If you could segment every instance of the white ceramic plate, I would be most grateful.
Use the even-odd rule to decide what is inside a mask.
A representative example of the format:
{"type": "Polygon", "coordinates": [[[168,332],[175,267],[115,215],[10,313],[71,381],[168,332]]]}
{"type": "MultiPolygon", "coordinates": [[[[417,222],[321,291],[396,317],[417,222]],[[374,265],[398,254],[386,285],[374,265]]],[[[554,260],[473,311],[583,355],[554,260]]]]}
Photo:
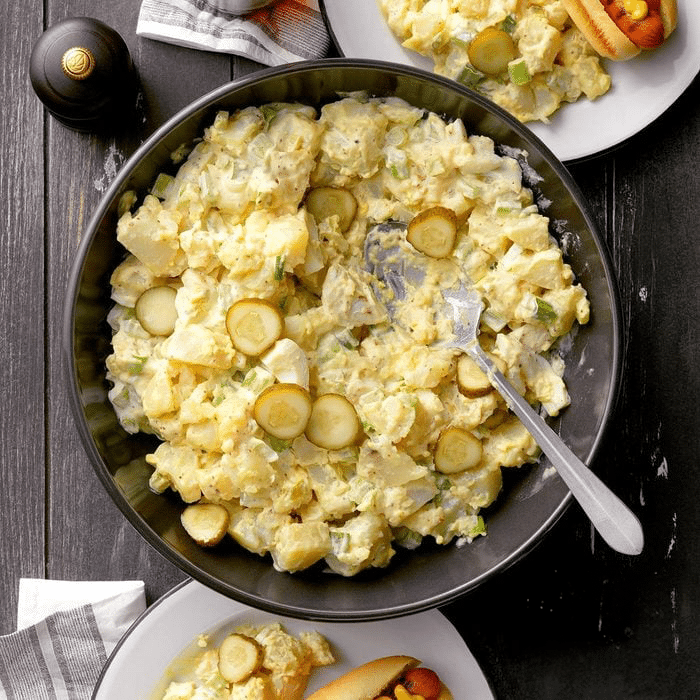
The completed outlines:
{"type": "Polygon", "coordinates": [[[176,660],[186,658],[195,638],[202,633],[212,634],[213,640],[230,628],[243,623],[260,624],[271,621],[280,621],[290,633],[297,634],[304,630],[317,630],[329,639],[338,657],[338,662],[331,667],[316,670],[311,678],[308,689],[309,693],[360,663],[382,656],[401,653],[414,656],[436,671],[453,692],[468,692],[469,700],[494,700],[494,696],[476,661],[458,632],[444,616],[436,610],[378,622],[332,623],[299,620],[271,614],[240,604],[194,581],[188,581],[176,587],[149,608],[128,631],[110,657],[95,688],[92,700],[152,700],[154,693],[168,684],[167,670],[176,660]]]}
{"type": "MultiPolygon", "coordinates": [[[[678,0],[678,26],[662,48],[645,53],[627,62],[607,62],[607,69],[612,77],[613,86],[607,94],[594,101],[582,99],[572,104],[566,104],[552,116],[551,123],[528,122],[527,126],[563,161],[581,160],[611,149],[637,133],[661,115],[686,89],[700,70],[700,43],[694,33],[700,25],[700,0],[678,0]]],[[[403,48],[387,26],[376,0],[322,0],[327,21],[339,50],[345,57],[381,60],[410,65],[432,71],[432,61],[412,51],[403,48]]]]}

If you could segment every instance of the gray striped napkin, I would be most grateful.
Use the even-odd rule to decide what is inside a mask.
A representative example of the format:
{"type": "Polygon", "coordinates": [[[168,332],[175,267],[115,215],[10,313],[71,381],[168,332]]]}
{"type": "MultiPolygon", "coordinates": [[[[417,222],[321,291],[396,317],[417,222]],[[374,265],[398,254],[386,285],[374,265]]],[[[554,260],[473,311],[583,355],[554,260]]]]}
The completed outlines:
{"type": "Polygon", "coordinates": [[[330,40],[317,0],[280,0],[241,17],[213,7],[205,0],[142,0],[136,32],[140,36],[197,49],[233,54],[247,57],[264,65],[275,66],[297,61],[321,58],[327,55],[330,40]]]}
{"type": "Polygon", "coordinates": [[[75,582],[20,579],[17,632],[0,637],[0,697],[12,700],[89,700],[103,666],[119,640],[145,608],[144,583],[139,581],[115,582],[75,582]]]}

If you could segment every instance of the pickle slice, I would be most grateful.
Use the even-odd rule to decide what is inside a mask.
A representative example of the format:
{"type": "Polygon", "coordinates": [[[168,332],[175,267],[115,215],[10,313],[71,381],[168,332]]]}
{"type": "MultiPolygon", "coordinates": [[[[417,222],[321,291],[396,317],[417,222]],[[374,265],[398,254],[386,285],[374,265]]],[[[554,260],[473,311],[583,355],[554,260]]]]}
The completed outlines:
{"type": "Polygon", "coordinates": [[[231,683],[241,683],[248,679],[260,667],[263,657],[262,648],[253,638],[240,634],[232,634],[225,638],[219,649],[219,659],[218,666],[220,675],[227,681],[231,683]]]}
{"type": "Polygon", "coordinates": [[[229,308],[226,318],[226,326],[234,347],[245,355],[257,356],[273,345],[281,337],[285,323],[278,307],[269,301],[261,299],[244,299],[236,302],[229,308]]]}
{"type": "Polygon", "coordinates": [[[516,49],[512,37],[505,31],[491,27],[487,27],[478,34],[470,43],[468,49],[469,60],[473,67],[480,71],[489,75],[499,75],[508,69],[508,65],[516,56],[516,49]]]}
{"type": "Polygon", "coordinates": [[[318,397],[312,407],[310,419],[306,427],[305,434],[308,440],[319,447],[331,450],[338,450],[353,444],[358,440],[361,433],[361,424],[352,403],[342,395],[329,393],[318,397]]]}
{"type": "Polygon", "coordinates": [[[157,286],[148,289],[141,294],[136,302],[135,309],[136,318],[144,329],[150,334],[158,336],[169,336],[174,330],[178,315],[175,304],[176,290],[168,286],[157,286]]]}
{"type": "Polygon", "coordinates": [[[455,243],[457,227],[456,216],[453,211],[444,207],[437,206],[428,209],[418,214],[409,222],[406,239],[418,251],[435,258],[447,257],[453,250],[455,243]]]}
{"type": "Polygon", "coordinates": [[[224,506],[211,503],[198,503],[186,507],[181,515],[181,522],[188,535],[200,545],[206,547],[213,546],[219,543],[227,532],[230,517],[228,512],[224,506]]]}
{"type": "Polygon", "coordinates": [[[339,221],[338,225],[341,232],[347,231],[355,217],[357,209],[357,202],[354,196],[349,190],[339,187],[325,186],[310,190],[306,199],[306,209],[314,218],[318,222],[337,214],[339,221]]]}
{"type": "Polygon", "coordinates": [[[294,439],[303,433],[307,426],[312,411],[312,402],[308,391],[296,384],[288,383],[279,383],[271,386],[264,390],[258,397],[254,406],[254,418],[263,430],[274,437],[283,440],[294,439]]]}
{"type": "Polygon", "coordinates": [[[482,458],[482,442],[470,432],[461,428],[454,426],[445,430],[438,440],[434,456],[434,462],[437,470],[445,474],[452,474],[474,468],[479,464],[482,458]]]}

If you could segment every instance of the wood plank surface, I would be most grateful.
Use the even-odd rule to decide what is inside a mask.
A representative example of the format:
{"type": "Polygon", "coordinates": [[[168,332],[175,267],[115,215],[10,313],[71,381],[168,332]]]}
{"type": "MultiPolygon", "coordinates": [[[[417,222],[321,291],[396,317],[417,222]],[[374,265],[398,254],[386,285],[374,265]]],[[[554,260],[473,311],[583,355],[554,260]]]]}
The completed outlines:
{"type": "Polygon", "coordinates": [[[40,577],[45,576],[45,504],[46,500],[45,447],[45,337],[48,319],[44,302],[45,248],[43,145],[44,119],[43,109],[29,88],[26,68],[35,38],[42,32],[42,2],[38,0],[9,4],[0,26],[0,198],[2,212],[0,227],[0,307],[2,314],[0,337],[0,380],[2,402],[0,406],[0,537],[0,631],[7,631],[15,620],[17,579],[18,575],[40,577]]]}
{"type": "MultiPolygon", "coordinates": [[[[488,584],[442,609],[466,640],[500,698],[605,698],[647,700],[694,697],[700,687],[700,565],[698,561],[700,482],[697,476],[700,314],[700,82],[696,82],[661,118],[615,151],[569,168],[597,216],[618,278],[626,333],[623,377],[618,407],[594,468],[641,517],[646,533],[646,550],[638,559],[617,555],[602,544],[575,503],[537,549],[488,584]]],[[[185,577],[146,544],[107,497],[83,451],[66,398],[60,331],[67,277],[92,211],[125,160],[151,132],[189,102],[223,83],[260,67],[245,59],[180,48],[134,36],[139,2],[31,0],[12,4],[0,29],[2,112],[0,127],[0,196],[4,212],[0,228],[2,355],[0,534],[0,634],[14,630],[18,578],[23,576],[74,579],[145,579],[150,603],[185,577]],[[141,93],[137,121],[120,133],[104,136],[77,134],[46,116],[30,88],[26,68],[32,45],[46,27],[66,17],[83,15],[100,18],[124,36],[139,70],[141,93]]]]}

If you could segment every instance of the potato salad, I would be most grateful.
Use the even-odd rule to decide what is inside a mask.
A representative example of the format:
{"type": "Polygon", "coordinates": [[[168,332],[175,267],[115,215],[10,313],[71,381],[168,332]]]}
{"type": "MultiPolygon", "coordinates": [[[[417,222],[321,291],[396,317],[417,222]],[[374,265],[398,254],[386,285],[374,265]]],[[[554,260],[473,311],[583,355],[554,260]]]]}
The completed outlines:
{"type": "Polygon", "coordinates": [[[112,352],[107,361],[111,400],[126,431],[154,433],[161,441],[146,459],[153,468],[150,485],[155,492],[176,491],[185,503],[181,524],[202,547],[232,540],[253,553],[270,557],[276,570],[294,572],[314,566],[345,576],[389,564],[397,547],[416,548],[425,537],[438,544],[467,543],[487,532],[480,511],[496,499],[502,486],[502,469],[536,461],[540,450],[470,358],[441,341],[452,337],[452,324],[433,305],[446,281],[472,284],[485,302],[479,341],[498,367],[530,402],[552,417],[570,403],[556,340],[589,319],[589,302],[523,179],[518,159],[496,153],[492,139],[467,132],[462,120],[449,121],[401,100],[351,94],[325,105],[320,111],[300,104],[272,104],[219,114],[173,175],[162,174],[140,205],[128,197],[116,233],[129,253],[113,273],[112,352]],[[387,312],[387,291],[368,271],[362,250],[369,228],[386,221],[407,223],[404,243],[421,256],[424,283],[396,307],[397,322],[387,312]]]}
{"type": "Polygon", "coordinates": [[[611,79],[601,64],[600,58],[570,19],[560,0],[377,0],[389,27],[405,47],[433,59],[435,72],[455,80],[485,95],[522,121],[547,121],[562,103],[577,101],[582,95],[593,100],[610,90],[611,79]]]}
{"type": "Polygon", "coordinates": [[[199,651],[183,662],[175,664],[168,674],[169,679],[164,693],[158,693],[158,700],[301,700],[313,669],[335,663],[335,658],[327,639],[316,631],[302,632],[296,636],[290,633],[279,623],[273,622],[257,626],[247,625],[238,626],[219,643],[213,643],[205,634],[196,641],[199,651]]]}

